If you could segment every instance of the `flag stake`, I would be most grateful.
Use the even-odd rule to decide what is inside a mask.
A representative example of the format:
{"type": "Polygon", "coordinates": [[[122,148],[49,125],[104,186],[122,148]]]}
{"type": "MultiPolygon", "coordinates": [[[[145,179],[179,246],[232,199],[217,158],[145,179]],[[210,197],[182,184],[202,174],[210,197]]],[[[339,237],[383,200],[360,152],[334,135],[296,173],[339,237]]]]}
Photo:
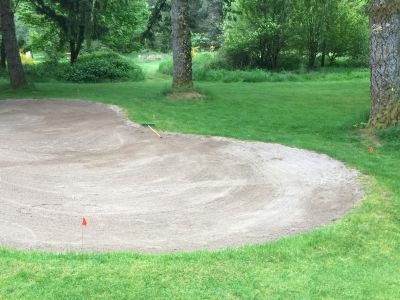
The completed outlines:
{"type": "Polygon", "coordinates": [[[81,229],[81,252],[83,252],[84,242],[84,227],[88,226],[87,225],[87,221],[85,217],[82,218],[81,229]]]}
{"type": "Polygon", "coordinates": [[[82,228],[81,233],[82,231],[81,240],[81,252],[83,252],[83,225],[82,228]]]}

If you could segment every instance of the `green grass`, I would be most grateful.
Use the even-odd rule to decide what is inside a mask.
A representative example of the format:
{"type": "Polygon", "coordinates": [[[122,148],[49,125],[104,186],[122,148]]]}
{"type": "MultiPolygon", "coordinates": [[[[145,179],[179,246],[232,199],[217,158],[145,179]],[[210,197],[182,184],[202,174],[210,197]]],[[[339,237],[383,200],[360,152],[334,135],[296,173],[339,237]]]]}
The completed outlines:
{"type": "Polygon", "coordinates": [[[204,82],[196,84],[209,95],[205,101],[175,101],[164,99],[163,92],[169,84],[169,79],[156,74],[155,63],[144,63],[151,74],[146,82],[130,83],[84,84],[38,83],[35,90],[13,92],[0,82],[0,98],[59,98],[84,99],[119,105],[127,111],[130,119],[140,122],[153,121],[153,113],[160,129],[181,132],[224,136],[247,140],[274,142],[321,152],[341,160],[367,174],[365,198],[353,211],[333,224],[325,226],[308,233],[286,238],[270,243],[220,251],[159,255],[155,256],[127,253],[81,255],[77,254],[51,254],[0,249],[0,299],[152,299],[156,298],[209,299],[311,299],[331,298],[346,299],[364,299],[368,298],[395,299],[400,293],[400,143],[397,130],[393,129],[374,137],[354,129],[353,125],[364,121],[369,107],[368,79],[354,79],[346,81],[321,81],[265,83],[236,83],[204,82]],[[375,146],[373,157],[368,152],[369,146],[375,146]]]}

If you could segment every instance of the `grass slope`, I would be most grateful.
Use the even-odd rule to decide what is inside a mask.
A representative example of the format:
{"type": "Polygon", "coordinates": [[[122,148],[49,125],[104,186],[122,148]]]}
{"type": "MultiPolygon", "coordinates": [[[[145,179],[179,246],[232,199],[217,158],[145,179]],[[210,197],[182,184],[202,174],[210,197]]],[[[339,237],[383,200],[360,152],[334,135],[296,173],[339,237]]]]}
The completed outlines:
{"type": "MultiPolygon", "coordinates": [[[[205,299],[269,298],[273,299],[332,298],[377,298],[394,299],[400,294],[400,186],[400,141],[396,138],[380,140],[353,130],[352,125],[364,120],[369,104],[368,79],[341,81],[263,83],[201,83],[197,85],[209,95],[205,101],[170,101],[161,96],[170,83],[164,77],[153,72],[147,82],[133,83],[82,84],[38,83],[36,89],[17,92],[9,91],[4,83],[0,85],[0,98],[68,98],[85,99],[118,105],[127,110],[130,119],[140,122],[156,122],[162,130],[225,136],[244,139],[275,142],[322,152],[341,160],[369,175],[366,197],[350,214],[332,224],[304,234],[270,243],[214,252],[201,252],[153,256],[130,253],[80,255],[76,254],[51,254],[1,249],[0,254],[0,299],[151,299],[156,298],[205,299]],[[376,147],[372,157],[367,151],[370,145],[376,147]]],[[[147,70],[156,70],[154,63],[146,65],[147,70]]]]}

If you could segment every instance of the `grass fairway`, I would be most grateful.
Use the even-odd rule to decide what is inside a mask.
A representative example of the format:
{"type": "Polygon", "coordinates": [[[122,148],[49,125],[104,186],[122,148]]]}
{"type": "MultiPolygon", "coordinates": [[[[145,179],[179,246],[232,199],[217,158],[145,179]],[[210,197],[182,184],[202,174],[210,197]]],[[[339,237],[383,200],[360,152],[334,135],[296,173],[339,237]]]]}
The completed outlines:
{"type": "MultiPolygon", "coordinates": [[[[77,254],[51,254],[1,249],[0,254],[0,299],[89,299],[152,299],[157,298],[212,299],[263,298],[292,299],[327,298],[354,299],[369,298],[394,299],[400,294],[400,142],[397,137],[380,140],[355,131],[352,125],[364,120],[369,106],[369,92],[367,79],[340,81],[261,83],[198,83],[198,87],[209,95],[205,101],[168,101],[162,96],[169,83],[169,78],[153,73],[146,82],[128,83],[80,84],[46,83],[36,84],[36,90],[15,92],[8,90],[4,82],[0,84],[0,98],[58,98],[85,99],[115,104],[124,108],[132,120],[139,122],[154,122],[163,130],[230,137],[279,143],[309,149],[328,154],[369,175],[365,199],[348,215],[332,224],[308,233],[270,243],[214,252],[201,252],[155,256],[127,253],[81,255],[77,254]],[[367,152],[370,146],[376,147],[372,156],[367,152]]],[[[156,70],[150,64],[147,70],[156,70]]]]}

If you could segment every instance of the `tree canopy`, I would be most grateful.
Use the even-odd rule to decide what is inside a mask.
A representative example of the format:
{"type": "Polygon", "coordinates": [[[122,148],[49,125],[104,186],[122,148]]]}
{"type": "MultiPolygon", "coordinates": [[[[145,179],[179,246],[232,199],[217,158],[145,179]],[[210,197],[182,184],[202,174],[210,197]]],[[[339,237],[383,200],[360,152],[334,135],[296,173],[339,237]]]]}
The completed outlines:
{"type": "Polygon", "coordinates": [[[92,40],[100,40],[108,46],[115,49],[123,51],[134,49],[135,40],[143,30],[147,17],[147,2],[140,0],[126,0],[122,1],[110,0],[83,0],[79,1],[71,0],[24,0],[25,2],[21,14],[27,23],[37,27],[45,27],[41,34],[40,38],[45,39],[56,39],[58,43],[57,49],[62,49],[65,44],[68,44],[71,59],[71,63],[75,63],[86,39],[89,47],[92,40]]]}

